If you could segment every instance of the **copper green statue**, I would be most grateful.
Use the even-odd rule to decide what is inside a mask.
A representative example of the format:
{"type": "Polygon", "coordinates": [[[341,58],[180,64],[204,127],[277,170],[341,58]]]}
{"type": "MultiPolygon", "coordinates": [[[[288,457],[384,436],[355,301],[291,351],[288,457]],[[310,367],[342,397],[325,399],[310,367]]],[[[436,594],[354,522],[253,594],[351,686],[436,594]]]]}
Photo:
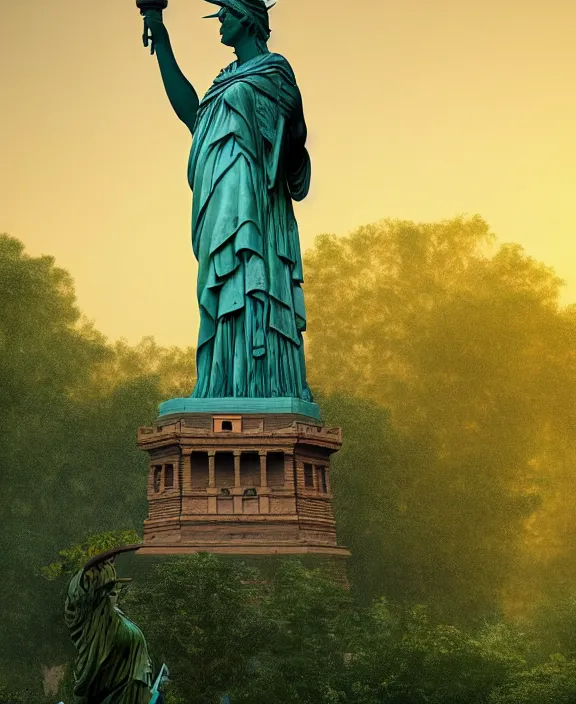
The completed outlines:
{"type": "Polygon", "coordinates": [[[220,8],[212,17],[219,19],[221,43],[234,48],[237,59],[221,71],[202,100],[181,71],[175,59],[161,13],[167,0],[136,0],[145,18],[145,42],[151,41],[157,57],[164,86],[173,109],[193,136],[187,176],[193,193],[192,220],[192,246],[198,262],[197,294],[200,311],[200,326],[197,350],[197,382],[191,397],[198,399],[246,398],[251,399],[289,398],[312,402],[306,378],[302,332],[306,329],[301,251],[292,201],[301,201],[309,191],[311,165],[305,144],[307,135],[300,92],[290,65],[283,56],[269,51],[269,6],[262,0],[207,0],[220,8]]]}
{"type": "Polygon", "coordinates": [[[69,584],[65,606],[65,621],[77,652],[74,673],[75,684],[74,693],[78,704],[147,704],[163,700],[159,686],[166,680],[167,669],[163,665],[155,683],[152,663],[144,636],[138,627],[118,607],[117,602],[122,583],[132,580],[117,578],[114,562],[117,553],[135,550],[142,546],[136,545],[113,549],[95,557],[73,576],[69,584]]]}

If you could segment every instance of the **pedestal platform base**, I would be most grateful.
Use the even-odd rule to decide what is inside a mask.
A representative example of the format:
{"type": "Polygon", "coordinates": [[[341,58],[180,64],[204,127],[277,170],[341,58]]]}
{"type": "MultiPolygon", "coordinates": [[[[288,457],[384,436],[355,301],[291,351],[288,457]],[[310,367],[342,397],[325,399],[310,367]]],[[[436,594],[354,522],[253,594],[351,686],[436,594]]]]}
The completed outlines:
{"type": "Polygon", "coordinates": [[[196,398],[188,397],[169,400],[159,405],[159,418],[167,416],[193,413],[206,414],[254,414],[258,415],[267,414],[297,415],[320,421],[320,410],[318,405],[298,398],[285,397],[271,398],[245,398],[237,397],[215,398],[196,398]]]}
{"type": "Polygon", "coordinates": [[[280,556],[303,555],[322,555],[346,558],[351,556],[350,551],[343,547],[328,547],[324,545],[311,545],[307,546],[296,543],[292,545],[281,545],[275,544],[267,545],[260,543],[245,543],[241,545],[234,543],[227,544],[207,545],[152,545],[141,548],[135,553],[139,555],[179,555],[203,553],[207,552],[225,555],[276,555],[280,556]]]}
{"type": "Polygon", "coordinates": [[[296,399],[174,399],[163,404],[155,426],[139,429],[138,446],[149,455],[148,496],[148,516],[144,523],[144,544],[138,555],[170,555],[208,552],[231,555],[314,555],[341,558],[351,555],[346,548],[338,545],[333,514],[330,475],[330,456],[341,447],[341,429],[325,427],[312,416],[319,415],[318,406],[296,399]],[[281,412],[284,403],[292,409],[291,413],[281,412]]]}

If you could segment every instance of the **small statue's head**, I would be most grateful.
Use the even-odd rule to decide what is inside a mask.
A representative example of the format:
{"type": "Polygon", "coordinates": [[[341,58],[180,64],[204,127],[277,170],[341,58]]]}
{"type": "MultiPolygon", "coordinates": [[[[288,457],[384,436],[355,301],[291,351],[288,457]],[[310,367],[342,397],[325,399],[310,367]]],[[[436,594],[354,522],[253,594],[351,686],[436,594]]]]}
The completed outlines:
{"type": "Polygon", "coordinates": [[[206,17],[217,17],[221,24],[220,32],[221,36],[221,42],[227,46],[235,47],[247,37],[253,37],[263,52],[267,50],[266,46],[270,33],[268,13],[268,8],[274,4],[263,0],[207,0],[220,6],[219,12],[206,17]]]}
{"type": "Polygon", "coordinates": [[[109,593],[109,598],[113,606],[116,606],[118,603],[120,592],[120,590],[115,586],[109,593]]]}
{"type": "Polygon", "coordinates": [[[127,588],[129,583],[132,581],[131,578],[121,578],[116,580],[111,589],[108,595],[113,606],[117,606],[119,600],[127,588]]]}

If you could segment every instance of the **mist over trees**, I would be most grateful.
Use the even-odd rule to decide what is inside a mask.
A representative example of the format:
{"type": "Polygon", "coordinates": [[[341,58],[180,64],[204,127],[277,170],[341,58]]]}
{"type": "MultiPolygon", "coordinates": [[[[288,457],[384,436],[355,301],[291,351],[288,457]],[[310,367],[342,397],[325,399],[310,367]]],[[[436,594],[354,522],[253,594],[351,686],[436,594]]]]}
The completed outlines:
{"type": "MultiPolygon", "coordinates": [[[[321,236],[305,259],[306,287],[309,315],[308,354],[311,385],[328,395],[336,393],[373,402],[389,413],[388,423],[375,406],[365,420],[380,431],[372,437],[381,447],[363,455],[369,477],[347,455],[354,443],[366,447],[369,433],[350,411],[342,413],[342,424],[354,423],[338,459],[336,481],[346,485],[335,497],[353,512],[373,509],[357,529],[364,532],[353,549],[379,553],[392,549],[394,566],[375,560],[361,569],[379,571],[379,581],[398,594],[436,604],[453,617],[481,616],[488,609],[520,610],[544,587],[561,587],[574,572],[575,554],[570,536],[576,528],[576,521],[569,504],[576,488],[573,469],[576,455],[576,306],[561,308],[558,302],[561,282],[551,269],[525,255],[520,246],[508,244],[488,251],[495,238],[479,216],[433,224],[387,221],[360,228],[348,237],[321,236]],[[364,481],[375,499],[359,498],[364,481]],[[392,456],[378,463],[378,451],[392,456]],[[374,531],[371,524],[379,521],[383,529],[374,531]]],[[[330,417],[338,423],[338,411],[330,417]]]]}
{"type": "MultiPolygon", "coordinates": [[[[527,256],[517,244],[498,245],[487,224],[477,216],[436,223],[385,220],[359,229],[346,237],[320,236],[305,258],[308,329],[306,339],[309,380],[327,422],[344,428],[344,446],[332,462],[335,509],[340,541],[351,548],[351,595],[329,597],[353,601],[344,616],[336,607],[315,629],[312,614],[287,604],[282,579],[290,581],[294,594],[321,608],[322,580],[295,566],[287,566],[255,615],[245,593],[227,596],[241,601],[260,630],[277,635],[255,654],[246,646],[245,660],[224,662],[243,684],[235,700],[257,702],[266,695],[282,701],[426,702],[474,701],[500,704],[573,701],[576,694],[573,579],[576,572],[575,532],[576,306],[560,307],[561,282],[551,269],[527,256]],[[329,633],[334,644],[316,669],[295,656],[301,646],[320,655],[329,633]],[[291,616],[292,640],[282,640],[282,606],[291,616]],[[450,699],[442,684],[448,673],[460,698],[450,699]],[[301,689],[287,680],[286,668],[301,672],[301,689]],[[258,675],[250,675],[250,656],[259,660],[258,675]],[[456,684],[457,671],[469,674],[456,684]]],[[[194,349],[162,348],[150,336],[135,346],[108,342],[83,316],[76,303],[72,278],[49,257],[29,257],[20,241],[0,235],[0,413],[2,418],[0,515],[2,638],[0,642],[0,702],[39,700],[41,669],[73,659],[61,618],[65,575],[49,581],[41,569],[57,559],[59,551],[105,531],[140,530],[146,513],[146,459],[136,448],[136,428],[153,422],[159,401],[190,393],[194,383],[194,349]]],[[[224,588],[217,564],[190,561],[187,567],[168,567],[156,588],[209,575],[216,594],[224,588]]],[[[151,623],[148,591],[134,587],[131,607],[142,616],[158,648],[173,652],[151,623]]],[[[202,701],[210,701],[218,681],[206,682],[202,701]]],[[[235,639],[246,637],[248,625],[239,619],[235,639]]],[[[194,619],[193,597],[181,607],[194,619]]],[[[198,696],[198,683],[178,695],[198,696]]],[[[228,576],[241,582],[244,567],[228,576]]]]}

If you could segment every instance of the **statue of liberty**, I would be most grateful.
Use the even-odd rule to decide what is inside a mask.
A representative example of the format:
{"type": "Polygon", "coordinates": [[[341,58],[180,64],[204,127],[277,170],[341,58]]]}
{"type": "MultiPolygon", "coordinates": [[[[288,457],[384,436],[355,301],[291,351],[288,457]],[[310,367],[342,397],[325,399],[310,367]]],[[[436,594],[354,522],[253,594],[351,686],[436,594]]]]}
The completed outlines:
{"type": "Polygon", "coordinates": [[[221,43],[234,48],[237,59],[221,71],[202,100],[177,66],[161,11],[142,0],[138,2],[155,49],[166,93],[178,117],[187,125],[193,137],[188,170],[189,183],[193,193],[192,218],[192,247],[198,263],[197,295],[200,311],[200,324],[197,352],[197,381],[192,397],[198,399],[223,398],[291,398],[312,401],[306,378],[302,332],[306,329],[301,252],[292,202],[301,200],[308,194],[311,166],[305,144],[307,135],[301,97],[292,69],[284,56],[268,51],[267,42],[270,35],[268,7],[264,0],[207,0],[221,8],[212,16],[220,21],[221,43]]]}
{"type": "Polygon", "coordinates": [[[65,604],[65,621],[77,653],[74,669],[74,693],[77,704],[161,704],[164,700],[160,687],[166,680],[167,667],[163,665],[154,683],[153,665],[145,638],[138,626],[125,615],[117,603],[122,583],[131,582],[131,578],[118,578],[114,565],[116,554],[137,550],[141,545],[131,545],[114,548],[94,557],[72,577],[69,584],[65,604]]]}

